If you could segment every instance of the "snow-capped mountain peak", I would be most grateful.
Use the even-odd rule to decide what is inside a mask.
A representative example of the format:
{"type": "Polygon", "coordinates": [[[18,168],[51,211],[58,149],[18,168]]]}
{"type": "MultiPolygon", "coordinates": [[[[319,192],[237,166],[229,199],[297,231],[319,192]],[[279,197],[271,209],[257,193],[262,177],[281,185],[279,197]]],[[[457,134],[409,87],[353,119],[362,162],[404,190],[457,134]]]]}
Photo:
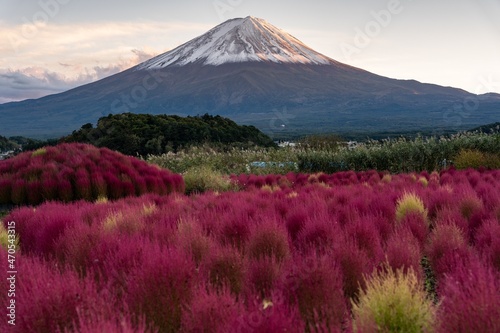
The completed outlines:
{"type": "Polygon", "coordinates": [[[296,63],[326,65],[335,61],[313,50],[291,35],[262,19],[249,16],[245,18],[231,19],[215,27],[204,34],[168,52],[153,58],[140,65],[137,69],[147,69],[164,68],[170,66],[181,66],[192,63],[197,63],[216,66],[228,63],[250,62],[252,61],[282,63],[296,63]]]}

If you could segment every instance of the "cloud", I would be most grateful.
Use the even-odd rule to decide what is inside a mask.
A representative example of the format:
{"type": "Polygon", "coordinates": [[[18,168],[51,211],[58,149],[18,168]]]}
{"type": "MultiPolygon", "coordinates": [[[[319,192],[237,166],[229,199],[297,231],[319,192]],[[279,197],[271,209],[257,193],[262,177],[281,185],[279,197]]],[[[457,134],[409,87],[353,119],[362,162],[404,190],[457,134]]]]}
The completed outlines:
{"type": "Polygon", "coordinates": [[[23,25],[10,25],[0,21],[0,90],[0,103],[40,97],[50,94],[61,92],[115,74],[169,50],[205,31],[208,26],[196,24],[173,22],[117,22],[74,24],[48,24],[37,26],[35,32],[28,38],[23,33],[23,25]]]}
{"type": "Polygon", "coordinates": [[[132,56],[117,63],[110,65],[87,67],[63,63],[58,64],[65,69],[75,69],[79,74],[76,76],[68,76],[62,73],[55,72],[39,67],[28,67],[21,69],[11,70],[13,69],[0,70],[0,103],[16,101],[32,98],[39,98],[49,94],[59,93],[81,85],[87,84],[117,73],[134,66],[156,55],[156,53],[151,53],[141,50],[132,50],[132,56]]]}

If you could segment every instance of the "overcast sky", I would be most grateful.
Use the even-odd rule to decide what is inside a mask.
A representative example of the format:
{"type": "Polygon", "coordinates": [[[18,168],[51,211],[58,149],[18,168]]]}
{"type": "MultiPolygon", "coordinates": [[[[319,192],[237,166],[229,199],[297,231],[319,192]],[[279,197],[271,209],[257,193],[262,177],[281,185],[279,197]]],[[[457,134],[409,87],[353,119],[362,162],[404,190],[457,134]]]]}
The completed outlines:
{"type": "Polygon", "coordinates": [[[416,80],[461,88],[474,93],[500,92],[500,0],[368,0],[364,1],[330,0],[190,0],[178,1],[156,0],[127,1],[109,0],[0,0],[0,103],[38,97],[58,92],[111,75],[173,48],[205,32],[214,26],[230,18],[252,15],[261,18],[290,33],[314,49],[336,60],[388,77],[416,80]]]}

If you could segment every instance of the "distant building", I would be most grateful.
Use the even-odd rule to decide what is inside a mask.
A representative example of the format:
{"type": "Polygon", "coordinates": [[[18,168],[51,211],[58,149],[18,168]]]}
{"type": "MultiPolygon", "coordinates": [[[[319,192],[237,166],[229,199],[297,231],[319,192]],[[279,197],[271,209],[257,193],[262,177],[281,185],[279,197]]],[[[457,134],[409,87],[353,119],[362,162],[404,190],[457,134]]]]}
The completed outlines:
{"type": "Polygon", "coordinates": [[[283,141],[279,142],[277,142],[277,144],[278,146],[283,148],[286,147],[296,147],[297,144],[293,142],[283,141]]]}
{"type": "Polygon", "coordinates": [[[0,160],[4,160],[13,156],[15,152],[11,150],[11,151],[4,152],[0,153],[0,160]]]}
{"type": "Polygon", "coordinates": [[[348,143],[347,141],[347,146],[349,150],[352,150],[357,148],[358,146],[358,142],[356,141],[349,141],[348,143]]]}

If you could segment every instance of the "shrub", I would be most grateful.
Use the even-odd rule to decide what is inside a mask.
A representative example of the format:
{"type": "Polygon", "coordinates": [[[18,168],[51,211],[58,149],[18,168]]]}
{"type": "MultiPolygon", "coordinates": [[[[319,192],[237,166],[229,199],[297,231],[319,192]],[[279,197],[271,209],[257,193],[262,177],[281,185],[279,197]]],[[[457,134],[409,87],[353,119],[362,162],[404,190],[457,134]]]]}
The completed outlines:
{"type": "Polygon", "coordinates": [[[78,199],[82,199],[88,201],[92,201],[92,190],[90,178],[88,173],[86,169],[81,168],[77,170],[75,177],[76,196],[78,199]]]}
{"type": "Polygon", "coordinates": [[[195,296],[190,304],[184,307],[182,313],[182,327],[181,331],[186,332],[215,332],[230,331],[229,322],[236,317],[242,312],[241,306],[227,289],[223,289],[219,291],[213,289],[209,286],[200,286],[196,291],[195,296]]]}
{"type": "Polygon", "coordinates": [[[415,194],[411,193],[406,193],[397,201],[396,208],[396,219],[399,223],[408,213],[416,213],[421,214],[427,221],[427,210],[424,205],[422,199],[415,194]]]}
{"type": "Polygon", "coordinates": [[[441,281],[445,274],[450,274],[456,269],[457,265],[469,259],[470,256],[469,251],[465,237],[462,232],[457,226],[452,224],[453,225],[438,225],[431,234],[425,249],[425,253],[429,260],[431,266],[439,282],[441,281]]]}
{"type": "Polygon", "coordinates": [[[0,205],[3,204],[7,204],[12,202],[11,199],[11,180],[5,177],[0,176],[0,205]]]}
{"type": "Polygon", "coordinates": [[[232,216],[228,216],[222,220],[219,226],[218,235],[222,244],[227,245],[233,246],[241,250],[245,247],[251,233],[250,228],[250,222],[247,215],[246,219],[244,216],[239,218],[232,216]]]}
{"type": "Polygon", "coordinates": [[[302,257],[296,264],[295,267],[288,275],[286,279],[286,290],[288,298],[291,304],[297,304],[301,315],[307,326],[314,327],[316,322],[322,322],[328,327],[328,331],[336,331],[340,329],[345,318],[347,309],[342,287],[342,271],[338,264],[328,255],[323,255],[319,257],[313,254],[302,257]]]}
{"type": "Polygon", "coordinates": [[[288,234],[286,230],[272,222],[266,222],[256,226],[250,236],[248,244],[248,255],[252,258],[257,259],[266,257],[275,258],[279,263],[288,257],[290,251],[288,241],[288,234]]]}
{"type": "Polygon", "coordinates": [[[18,205],[25,203],[27,200],[26,194],[26,190],[27,182],[23,179],[19,179],[14,181],[13,180],[11,187],[11,203],[18,205]]]}
{"type": "Polygon", "coordinates": [[[40,256],[52,256],[55,242],[61,235],[65,229],[78,223],[79,216],[69,207],[59,204],[51,203],[44,206],[36,212],[31,208],[23,208],[15,210],[5,219],[8,221],[16,221],[16,232],[19,238],[19,242],[22,250],[28,253],[40,256]]]}
{"type": "Polygon", "coordinates": [[[484,223],[477,231],[474,242],[477,249],[482,256],[483,260],[488,263],[495,268],[500,272],[500,222],[493,220],[489,220],[484,223]]]}
{"type": "Polygon", "coordinates": [[[101,149],[86,144],[62,144],[55,147],[47,147],[34,152],[26,152],[8,160],[0,161],[0,168],[2,176],[0,180],[0,202],[5,204],[12,203],[17,205],[28,204],[36,205],[43,201],[58,200],[67,202],[82,199],[91,201],[103,196],[109,196],[115,199],[131,195],[141,195],[146,193],[145,179],[150,179],[156,186],[149,190],[154,193],[161,194],[184,191],[184,184],[181,176],[173,174],[167,170],[161,170],[142,161],[103,148],[101,149]]]}
{"type": "Polygon", "coordinates": [[[382,260],[383,254],[383,250],[381,244],[380,236],[377,229],[374,227],[373,223],[370,219],[362,218],[358,220],[353,222],[346,225],[344,229],[347,237],[356,240],[358,247],[366,253],[369,259],[373,262],[377,262],[382,260]]]}
{"type": "Polygon", "coordinates": [[[353,308],[354,326],[356,332],[416,332],[424,332],[432,330],[435,319],[435,310],[431,301],[426,298],[426,294],[418,280],[416,275],[411,268],[405,274],[400,270],[393,271],[390,267],[367,278],[367,285],[366,290],[361,291],[358,302],[353,302],[353,308]]]}
{"type": "Polygon", "coordinates": [[[27,201],[34,205],[37,205],[41,203],[43,199],[42,194],[43,193],[42,188],[43,190],[42,185],[40,181],[36,180],[35,181],[29,182],[26,187],[27,195],[27,201]]]}
{"type": "Polygon", "coordinates": [[[246,270],[247,276],[246,287],[249,295],[256,293],[263,299],[270,296],[272,291],[277,285],[280,279],[281,265],[273,258],[266,257],[259,259],[252,259],[247,261],[248,268],[246,270]]]}
{"type": "Polygon", "coordinates": [[[485,167],[493,169],[497,169],[500,168],[500,158],[497,154],[487,153],[482,152],[478,150],[473,150],[465,149],[467,150],[462,150],[453,159],[455,167],[460,170],[461,169],[485,167]]]}
{"type": "MultiPolygon", "coordinates": [[[[286,227],[291,237],[291,239],[295,241],[297,237],[306,224],[307,212],[299,209],[303,207],[298,207],[298,210],[290,213],[286,218],[286,227]]],[[[288,206],[283,207],[285,213],[288,209],[288,206]]]]}
{"type": "Polygon", "coordinates": [[[148,329],[157,329],[161,332],[178,332],[181,326],[182,309],[192,300],[193,281],[195,270],[194,264],[189,258],[178,251],[170,249],[164,250],[152,243],[143,253],[140,264],[127,275],[126,292],[127,303],[133,317],[134,323],[140,322],[141,318],[145,318],[148,329]]]}
{"type": "MultiPolygon", "coordinates": [[[[97,332],[116,333],[156,333],[158,330],[146,330],[145,324],[134,325],[128,315],[123,315],[123,318],[103,318],[97,315],[89,319],[85,318],[78,321],[78,333],[93,333],[97,332]]],[[[73,330],[66,329],[63,333],[73,333],[73,330]]]]}
{"type": "Polygon", "coordinates": [[[313,249],[318,252],[324,252],[328,249],[332,248],[341,234],[340,230],[336,229],[334,224],[330,222],[327,218],[318,216],[317,218],[311,220],[311,219],[305,220],[307,221],[301,229],[297,236],[297,238],[294,243],[295,248],[302,251],[306,251],[310,249],[313,249]]]}
{"type": "Polygon", "coordinates": [[[388,264],[394,271],[401,270],[405,275],[411,268],[418,279],[421,281],[422,275],[422,270],[420,266],[422,255],[419,242],[411,233],[408,229],[404,229],[394,233],[388,240],[386,248],[386,256],[388,264]]]}
{"type": "MultiPolygon", "coordinates": [[[[246,333],[255,332],[268,333],[283,332],[298,333],[307,332],[305,325],[296,307],[290,307],[283,301],[283,297],[280,293],[276,293],[268,300],[264,300],[260,302],[256,300],[251,303],[246,311],[231,322],[230,329],[226,332],[242,332],[246,333]]],[[[324,332],[329,331],[325,328],[324,332]]]]}
{"type": "Polygon", "coordinates": [[[212,286],[217,290],[221,290],[228,287],[233,294],[237,295],[242,292],[244,285],[244,267],[242,259],[238,251],[232,248],[224,248],[222,249],[216,249],[215,252],[209,260],[206,268],[208,271],[209,280],[212,286]]]}
{"type": "Polygon", "coordinates": [[[182,222],[177,225],[177,243],[181,249],[190,255],[198,266],[204,261],[208,259],[212,250],[216,247],[214,240],[203,233],[199,224],[194,222],[182,222]]]}
{"type": "Polygon", "coordinates": [[[343,288],[345,296],[348,298],[356,299],[359,293],[360,288],[364,288],[365,282],[363,276],[367,274],[371,274],[375,264],[369,258],[366,252],[360,249],[357,245],[355,240],[343,240],[338,243],[333,253],[337,262],[339,263],[341,269],[343,280],[343,288]]]}
{"type": "Polygon", "coordinates": [[[428,239],[429,231],[428,222],[425,217],[418,213],[410,213],[401,220],[400,225],[396,226],[396,231],[408,230],[418,242],[421,248],[423,248],[428,239]]]}
{"type": "Polygon", "coordinates": [[[443,296],[438,313],[438,319],[437,332],[476,332],[481,333],[498,332],[500,329],[500,280],[499,275],[489,268],[485,267],[481,263],[474,262],[466,265],[462,263],[454,273],[446,278],[442,291],[443,296]]]}
{"type": "Polygon", "coordinates": [[[91,311],[99,311],[99,297],[95,286],[91,280],[80,280],[75,272],[69,271],[59,272],[55,269],[49,268],[53,263],[45,263],[36,259],[22,259],[19,263],[19,271],[16,310],[16,329],[22,332],[44,332],[49,333],[66,330],[75,331],[75,323],[78,319],[78,314],[88,315],[91,311]]]}
{"type": "Polygon", "coordinates": [[[42,156],[46,154],[47,152],[48,151],[44,148],[40,148],[40,149],[33,151],[31,155],[33,157],[42,156]]]}
{"type": "Polygon", "coordinates": [[[18,249],[19,243],[19,239],[17,235],[12,234],[12,232],[9,233],[8,229],[5,228],[4,224],[0,222],[0,248],[3,248],[6,252],[9,248],[9,245],[14,245],[16,250],[18,249]],[[10,238],[9,236],[10,233],[10,238]]]}
{"type": "Polygon", "coordinates": [[[470,220],[470,219],[474,213],[479,211],[482,209],[483,205],[482,201],[475,194],[473,195],[469,195],[460,200],[459,205],[460,211],[462,215],[465,219],[470,220]]]}
{"type": "MultiPolygon", "coordinates": [[[[472,290],[483,296],[470,297],[470,301],[490,313],[492,301],[486,298],[486,290],[494,297],[490,281],[497,281],[500,253],[500,229],[497,218],[499,201],[484,198],[498,196],[500,171],[456,171],[451,169],[441,173],[442,184],[430,184],[424,189],[412,175],[393,175],[390,183],[365,183],[378,177],[374,172],[321,175],[317,180],[334,186],[327,188],[309,183],[307,175],[252,177],[263,186],[273,186],[286,178],[291,188],[281,188],[272,193],[261,191],[253,185],[246,191],[215,194],[130,197],[113,202],[46,203],[34,208],[15,208],[4,221],[15,221],[19,244],[19,261],[45,267],[45,272],[35,267],[44,285],[33,283],[29,265],[23,264],[19,282],[32,281],[22,296],[31,301],[29,292],[35,294],[34,302],[46,297],[50,305],[44,313],[59,311],[60,303],[69,304],[58,327],[69,332],[89,327],[94,321],[101,330],[172,331],[206,330],[225,332],[271,332],[285,330],[291,332],[352,332],[351,306],[360,305],[370,287],[369,276],[377,276],[380,281],[390,271],[402,281],[411,275],[424,287],[436,303],[452,297],[463,303],[468,302],[466,294],[456,296],[445,289],[458,282],[460,288],[468,283],[462,282],[463,270],[486,270],[490,273],[474,273],[479,285],[491,286],[472,290]],[[406,193],[416,193],[432,214],[430,227],[421,210],[409,211],[396,223],[396,201],[406,193]],[[70,301],[75,289],[85,291],[89,296],[82,305],[70,301]],[[472,197],[469,221],[462,215],[461,203],[472,197]],[[45,294],[28,288],[46,288],[45,294]],[[237,306],[235,312],[226,308],[227,304],[237,306]],[[101,308],[102,301],[114,309],[101,308]],[[57,290],[66,291],[69,296],[63,296],[57,290]],[[49,278],[63,280],[52,283],[49,278]],[[86,301],[93,305],[89,310],[86,301]]],[[[356,329],[370,331],[375,323],[375,316],[356,320],[356,329]]],[[[116,169],[116,177],[121,183],[129,181],[121,173],[134,166],[134,162],[116,169]]],[[[0,247],[0,268],[7,270],[6,252],[0,247]]],[[[35,315],[45,305],[29,305],[35,315]]],[[[395,317],[402,306],[394,300],[395,317]]],[[[59,177],[66,177],[73,171],[66,168],[59,177]]],[[[485,322],[487,316],[480,312],[477,319],[485,322]]],[[[0,293],[0,303],[7,299],[7,293],[0,293]]],[[[475,319],[474,312],[465,304],[471,318],[475,319]]],[[[104,164],[112,164],[103,152],[104,164]]],[[[27,321],[38,320],[37,316],[27,316],[27,321]]],[[[45,324],[41,322],[26,324],[31,327],[45,324]]],[[[57,332],[49,320],[47,328],[57,332]]],[[[437,175],[422,174],[427,180],[437,175]]],[[[446,311],[439,314],[446,320],[446,311]]],[[[5,290],[6,280],[0,284],[5,290]]]]}
{"type": "Polygon", "coordinates": [[[219,172],[213,170],[209,167],[205,166],[201,166],[199,167],[194,167],[187,170],[183,175],[186,188],[186,193],[202,193],[207,191],[211,191],[222,192],[232,190],[236,188],[230,179],[230,178],[223,175],[219,172]]]}

